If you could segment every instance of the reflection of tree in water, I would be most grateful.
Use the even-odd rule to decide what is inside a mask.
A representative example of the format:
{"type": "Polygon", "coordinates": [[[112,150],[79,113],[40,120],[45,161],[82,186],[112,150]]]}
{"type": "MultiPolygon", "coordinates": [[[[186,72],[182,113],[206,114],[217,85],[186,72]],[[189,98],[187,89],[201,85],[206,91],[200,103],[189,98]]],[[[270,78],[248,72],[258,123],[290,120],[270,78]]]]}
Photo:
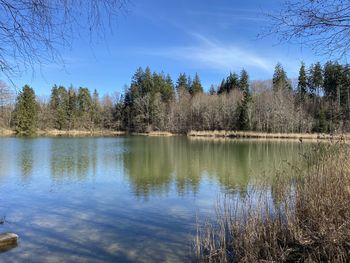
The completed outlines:
{"type": "Polygon", "coordinates": [[[11,171],[11,167],[12,165],[11,161],[16,152],[12,146],[11,144],[12,138],[8,139],[9,138],[2,138],[0,141],[0,149],[7,149],[5,150],[0,151],[0,179],[9,175],[11,171]]]}
{"type": "Polygon", "coordinates": [[[125,141],[125,147],[129,150],[123,153],[124,168],[126,169],[126,173],[129,177],[136,195],[146,197],[150,194],[168,192],[172,183],[174,182],[178,193],[183,194],[187,191],[195,193],[199,190],[199,186],[203,177],[207,176],[210,181],[218,182],[225,192],[238,191],[245,194],[248,185],[251,180],[261,177],[263,172],[269,175],[273,176],[273,171],[287,160],[292,163],[298,156],[300,145],[295,143],[275,142],[230,141],[192,140],[184,137],[162,138],[148,138],[138,137],[125,141]]]}
{"type": "Polygon", "coordinates": [[[156,193],[160,193],[169,191],[171,180],[172,169],[171,162],[171,156],[169,156],[169,142],[163,138],[149,138],[135,137],[124,142],[128,150],[123,152],[123,158],[124,166],[134,189],[135,195],[146,197],[152,192],[156,193]]]}
{"type": "Polygon", "coordinates": [[[51,140],[50,158],[51,176],[56,180],[61,180],[68,176],[70,178],[85,179],[90,172],[94,173],[96,172],[97,158],[97,145],[96,140],[87,138],[76,139],[69,139],[65,138],[60,139],[56,138],[58,139],[51,140]]]}
{"type": "Polygon", "coordinates": [[[24,180],[28,180],[32,174],[33,168],[34,157],[33,156],[33,146],[34,140],[30,139],[21,139],[20,148],[18,155],[19,165],[21,167],[21,171],[22,179],[24,180]]]}

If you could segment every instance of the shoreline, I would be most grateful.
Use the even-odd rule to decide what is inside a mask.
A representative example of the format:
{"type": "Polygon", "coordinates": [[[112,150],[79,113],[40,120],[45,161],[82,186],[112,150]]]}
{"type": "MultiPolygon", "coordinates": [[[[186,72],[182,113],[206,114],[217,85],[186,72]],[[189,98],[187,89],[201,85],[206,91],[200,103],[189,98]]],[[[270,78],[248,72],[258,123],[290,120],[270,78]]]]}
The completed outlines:
{"type": "Polygon", "coordinates": [[[193,138],[214,139],[257,139],[262,140],[267,139],[290,140],[300,140],[298,141],[307,140],[350,140],[350,134],[334,134],[336,135],[331,134],[311,133],[310,134],[306,133],[268,133],[245,131],[247,132],[239,131],[191,131],[186,135],[193,138]]]}
{"type": "MultiPolygon", "coordinates": [[[[74,137],[87,137],[92,136],[90,137],[107,136],[117,136],[126,135],[127,133],[122,131],[100,130],[89,131],[87,130],[38,130],[36,133],[28,137],[59,137],[63,136],[74,137]]],[[[0,137],[23,137],[21,136],[16,134],[16,132],[12,130],[0,130],[0,137]]]]}
{"type": "MultiPolygon", "coordinates": [[[[193,139],[227,140],[242,139],[251,139],[262,140],[267,139],[290,140],[310,140],[314,141],[321,140],[337,140],[350,141],[350,133],[344,134],[302,133],[269,133],[246,131],[191,131],[186,134],[181,134],[164,131],[157,131],[145,133],[136,133],[124,131],[100,130],[88,131],[90,130],[56,130],[40,130],[31,137],[59,137],[63,136],[74,137],[80,137],[119,136],[129,135],[134,136],[164,137],[179,136],[183,135],[193,139]]],[[[17,136],[15,131],[7,129],[0,129],[0,137],[15,137],[17,136]]]]}

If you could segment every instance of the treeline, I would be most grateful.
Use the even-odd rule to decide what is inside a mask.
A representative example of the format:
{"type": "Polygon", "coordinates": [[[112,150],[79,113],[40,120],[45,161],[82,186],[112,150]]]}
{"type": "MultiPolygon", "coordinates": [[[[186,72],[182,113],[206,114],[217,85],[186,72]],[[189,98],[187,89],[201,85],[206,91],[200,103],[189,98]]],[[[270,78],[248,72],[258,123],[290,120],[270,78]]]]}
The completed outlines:
{"type": "Polygon", "coordinates": [[[179,75],[175,83],[170,76],[163,73],[152,72],[148,66],[145,70],[139,68],[133,76],[130,86],[126,88],[123,94],[114,96],[106,95],[100,98],[96,90],[92,92],[87,88],[80,88],[57,86],[52,87],[50,99],[46,101],[36,97],[33,89],[26,85],[18,95],[15,104],[0,100],[1,115],[0,122],[1,127],[15,129],[18,133],[27,134],[33,133],[38,129],[45,130],[50,129],[67,130],[80,129],[93,131],[102,129],[119,130],[134,132],[167,131],[178,133],[185,133],[191,130],[250,130],[264,132],[350,132],[350,66],[328,61],[323,67],[318,62],[307,69],[305,65],[301,65],[298,81],[290,81],[281,64],[277,64],[272,80],[264,81],[250,81],[247,71],[243,70],[239,73],[231,73],[217,86],[212,85],[206,93],[197,74],[193,77],[183,73],[179,75]]]}

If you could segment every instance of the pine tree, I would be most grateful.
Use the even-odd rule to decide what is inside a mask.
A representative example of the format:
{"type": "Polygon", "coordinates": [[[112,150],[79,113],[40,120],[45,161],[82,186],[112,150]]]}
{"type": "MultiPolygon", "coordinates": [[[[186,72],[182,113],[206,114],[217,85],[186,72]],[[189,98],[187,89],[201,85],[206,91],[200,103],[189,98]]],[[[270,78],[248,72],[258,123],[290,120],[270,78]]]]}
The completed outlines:
{"type": "MultiPolygon", "coordinates": [[[[338,102],[338,97],[340,94],[340,88],[342,80],[342,67],[338,63],[328,62],[327,62],[324,67],[324,88],[325,96],[329,99],[334,102],[338,102]]],[[[340,104],[340,99],[339,101],[339,106],[340,104]]]]}
{"type": "Polygon", "coordinates": [[[216,90],[214,85],[213,84],[210,86],[209,93],[211,95],[215,95],[216,94],[216,90]]]}
{"type": "Polygon", "coordinates": [[[31,135],[35,134],[37,128],[37,124],[38,106],[36,100],[35,93],[33,89],[27,85],[25,85],[20,93],[17,98],[15,107],[14,112],[14,124],[16,133],[22,135],[31,135]]]}
{"type": "Polygon", "coordinates": [[[226,87],[227,85],[225,79],[223,79],[218,89],[218,94],[223,94],[221,93],[227,92],[226,87]]]}
{"type": "Polygon", "coordinates": [[[143,96],[150,93],[152,96],[156,93],[154,87],[153,76],[151,71],[149,67],[146,67],[144,75],[142,79],[141,86],[141,96],[143,96]]]}
{"type": "Polygon", "coordinates": [[[225,79],[223,79],[220,85],[218,90],[218,94],[227,93],[229,93],[233,90],[241,88],[240,87],[240,81],[238,75],[235,73],[230,73],[228,77],[225,79]]]}
{"type": "Polygon", "coordinates": [[[203,87],[202,87],[200,79],[197,73],[196,73],[190,89],[190,93],[192,96],[198,93],[204,92],[203,91],[203,87]]]}
{"type": "Polygon", "coordinates": [[[308,85],[307,81],[307,77],[305,68],[305,64],[303,63],[302,63],[299,71],[298,84],[298,92],[301,97],[304,97],[306,95],[307,91],[307,85],[308,85]]]}
{"type": "Polygon", "coordinates": [[[320,96],[321,89],[323,85],[323,73],[321,65],[318,61],[315,65],[311,65],[309,72],[309,87],[310,95],[313,97],[320,96]]]}
{"type": "Polygon", "coordinates": [[[167,76],[165,78],[165,84],[162,89],[161,92],[162,101],[168,103],[166,102],[170,102],[173,99],[174,95],[174,85],[170,75],[168,73],[167,76]]]}
{"type": "Polygon", "coordinates": [[[86,128],[90,129],[92,128],[91,117],[91,112],[92,100],[90,92],[88,88],[84,88],[80,87],[78,91],[77,100],[77,112],[78,120],[80,123],[79,128],[86,128]]]}
{"type": "Polygon", "coordinates": [[[280,63],[278,63],[275,68],[274,74],[273,77],[273,91],[276,92],[282,90],[291,90],[292,88],[290,82],[287,77],[287,75],[282,66],[280,63]]]}
{"type": "Polygon", "coordinates": [[[239,89],[240,83],[238,75],[235,73],[230,73],[230,74],[227,79],[226,82],[226,88],[225,88],[227,93],[231,92],[232,90],[239,89]]]}
{"type": "Polygon", "coordinates": [[[68,101],[69,103],[68,93],[64,86],[57,87],[56,84],[52,89],[50,103],[50,108],[52,112],[53,127],[56,129],[62,130],[63,129],[67,129],[68,125],[67,126],[68,120],[68,101]]]}
{"type": "Polygon", "coordinates": [[[249,103],[251,99],[251,95],[249,89],[249,78],[248,74],[246,70],[242,70],[239,81],[239,86],[240,90],[242,93],[242,99],[238,108],[238,128],[241,130],[249,130],[250,126],[248,110],[249,106],[249,103]]]}
{"type": "Polygon", "coordinates": [[[240,91],[244,92],[248,92],[249,94],[249,77],[247,71],[243,69],[241,72],[239,82],[239,87],[240,91]]]}
{"type": "Polygon", "coordinates": [[[91,118],[92,122],[95,127],[100,127],[101,121],[102,120],[101,111],[102,111],[100,105],[99,99],[99,95],[96,89],[95,89],[93,93],[91,105],[91,118]]]}
{"type": "Polygon", "coordinates": [[[187,84],[186,88],[188,93],[191,93],[191,91],[193,83],[191,76],[188,76],[187,80],[187,84]]]}
{"type": "Polygon", "coordinates": [[[77,113],[77,96],[76,92],[73,88],[72,85],[68,90],[68,100],[67,113],[68,129],[74,129],[76,125],[77,113]]]}
{"type": "Polygon", "coordinates": [[[182,91],[189,90],[188,86],[187,88],[188,82],[188,81],[187,77],[185,73],[181,73],[178,78],[176,84],[176,90],[178,94],[182,89],[182,91]]]}
{"type": "Polygon", "coordinates": [[[238,107],[238,129],[241,130],[249,130],[250,127],[249,122],[248,107],[248,103],[244,100],[243,99],[241,103],[238,107]]]}

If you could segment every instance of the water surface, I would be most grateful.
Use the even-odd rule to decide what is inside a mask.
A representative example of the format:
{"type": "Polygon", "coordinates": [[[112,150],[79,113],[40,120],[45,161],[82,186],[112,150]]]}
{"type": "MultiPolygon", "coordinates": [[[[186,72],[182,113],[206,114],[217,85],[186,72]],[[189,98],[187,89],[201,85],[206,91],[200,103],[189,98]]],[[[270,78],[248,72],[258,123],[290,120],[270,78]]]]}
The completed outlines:
{"type": "Polygon", "coordinates": [[[11,231],[20,235],[19,247],[0,255],[0,261],[7,262],[185,262],[191,260],[191,244],[195,230],[196,217],[205,218],[213,215],[215,203],[219,195],[244,193],[250,184],[255,184],[261,176],[273,174],[275,169],[284,169],[297,161],[304,146],[294,142],[245,141],[213,141],[189,139],[185,137],[155,138],[135,137],[96,138],[0,138],[0,217],[5,216],[5,224],[0,226],[0,232],[11,231]]]}

